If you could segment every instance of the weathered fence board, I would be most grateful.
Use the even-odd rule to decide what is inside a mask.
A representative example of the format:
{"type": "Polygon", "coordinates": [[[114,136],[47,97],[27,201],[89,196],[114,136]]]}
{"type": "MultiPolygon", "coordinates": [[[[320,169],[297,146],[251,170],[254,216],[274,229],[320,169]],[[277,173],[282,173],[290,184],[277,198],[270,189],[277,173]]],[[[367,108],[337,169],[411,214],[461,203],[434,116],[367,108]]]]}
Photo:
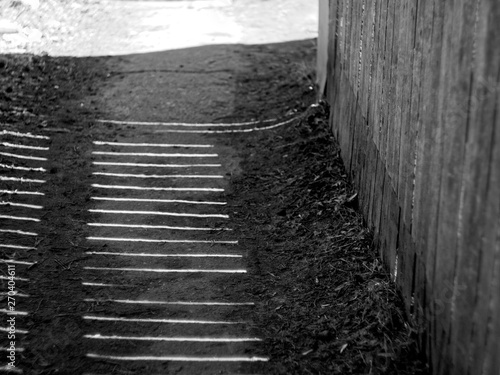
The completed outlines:
{"type": "Polygon", "coordinates": [[[400,288],[410,316],[423,326],[421,342],[435,374],[499,375],[500,371],[500,55],[500,3],[496,0],[329,0],[328,7],[328,43],[326,70],[327,81],[326,96],[331,105],[331,125],[340,145],[345,164],[358,188],[361,207],[369,224],[373,227],[375,240],[381,251],[381,256],[400,288]]]}

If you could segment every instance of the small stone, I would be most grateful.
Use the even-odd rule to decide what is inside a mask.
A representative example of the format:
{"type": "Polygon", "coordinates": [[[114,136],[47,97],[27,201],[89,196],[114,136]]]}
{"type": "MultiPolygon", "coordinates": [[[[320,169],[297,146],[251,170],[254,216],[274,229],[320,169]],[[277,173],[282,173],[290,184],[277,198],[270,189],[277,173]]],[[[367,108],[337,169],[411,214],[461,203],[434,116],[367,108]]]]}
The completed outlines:
{"type": "Polygon", "coordinates": [[[16,33],[17,34],[4,34],[3,37],[4,40],[14,45],[18,46],[26,44],[27,40],[28,39],[24,36],[16,33]]]}
{"type": "Polygon", "coordinates": [[[29,7],[33,9],[38,9],[40,6],[40,0],[19,0],[22,4],[29,7]]]}
{"type": "Polygon", "coordinates": [[[32,43],[39,43],[42,39],[43,34],[42,33],[40,30],[36,29],[30,29],[27,36],[28,40],[32,43]]]}
{"type": "Polygon", "coordinates": [[[17,23],[10,21],[6,19],[0,19],[0,34],[15,34],[19,32],[21,28],[20,27],[17,23]]]}

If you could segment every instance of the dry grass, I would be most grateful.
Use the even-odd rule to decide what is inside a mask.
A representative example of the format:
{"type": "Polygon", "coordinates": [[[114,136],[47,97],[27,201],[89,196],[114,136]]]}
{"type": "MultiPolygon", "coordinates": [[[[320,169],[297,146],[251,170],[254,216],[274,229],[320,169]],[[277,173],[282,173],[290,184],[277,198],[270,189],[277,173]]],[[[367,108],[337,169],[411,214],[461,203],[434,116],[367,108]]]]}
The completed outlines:
{"type": "Polygon", "coordinates": [[[272,373],[289,374],[425,374],[425,368],[416,352],[416,344],[411,328],[405,319],[401,299],[372,246],[372,236],[357,209],[357,194],[347,178],[338,149],[327,127],[328,109],[323,106],[309,108],[303,121],[295,127],[289,128],[251,140],[245,139],[245,174],[234,185],[234,194],[238,207],[246,207],[240,214],[240,229],[252,245],[250,249],[254,279],[247,285],[256,300],[267,301],[256,314],[259,330],[265,333],[265,354],[271,355],[272,373]]]}

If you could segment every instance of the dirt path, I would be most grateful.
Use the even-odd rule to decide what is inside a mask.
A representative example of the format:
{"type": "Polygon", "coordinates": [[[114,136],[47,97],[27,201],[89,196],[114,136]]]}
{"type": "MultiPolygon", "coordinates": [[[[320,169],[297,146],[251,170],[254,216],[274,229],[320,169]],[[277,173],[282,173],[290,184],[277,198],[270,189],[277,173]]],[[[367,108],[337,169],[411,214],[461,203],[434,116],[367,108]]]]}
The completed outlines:
{"type": "MultiPolygon", "coordinates": [[[[75,1],[70,12],[56,0],[41,4],[52,7],[47,21],[64,20],[67,37],[50,42],[57,33],[28,11],[19,17],[40,29],[43,36],[36,50],[32,44],[0,43],[5,47],[93,58],[1,55],[0,130],[0,249],[5,266],[2,270],[2,316],[9,317],[9,281],[15,285],[15,365],[25,374],[266,374],[386,373],[408,374],[425,373],[414,352],[413,328],[406,322],[397,295],[370,242],[370,233],[356,209],[356,195],[345,174],[334,141],[326,129],[327,108],[315,106],[314,79],[315,41],[307,38],[311,24],[309,2],[227,1],[75,1]],[[191,28],[185,17],[204,26],[191,28]],[[8,279],[14,265],[16,280],[8,279]],[[264,44],[243,46],[242,41],[264,44]]],[[[2,324],[1,348],[9,349],[9,323],[2,324]]]]}
{"type": "Polygon", "coordinates": [[[240,170],[235,150],[220,144],[215,137],[206,137],[210,132],[249,128],[260,124],[237,126],[186,125],[198,122],[209,122],[230,115],[234,96],[231,75],[238,57],[233,48],[221,47],[128,56],[114,64],[112,85],[101,93],[107,111],[105,119],[121,120],[125,123],[96,122],[93,132],[93,176],[87,184],[93,187],[90,205],[92,217],[85,246],[89,248],[90,259],[83,262],[83,281],[89,301],[97,307],[98,313],[83,318],[89,320],[84,338],[88,339],[88,357],[97,361],[94,365],[101,373],[110,370],[107,364],[97,365],[98,361],[119,363],[119,368],[128,371],[154,373],[235,373],[247,362],[265,362],[268,358],[256,355],[251,346],[260,340],[248,318],[255,302],[232,290],[231,286],[242,282],[246,276],[246,254],[238,247],[239,235],[231,226],[232,213],[227,211],[225,195],[230,177],[240,170]],[[126,121],[147,121],[136,125],[126,121]]]}
{"type": "MultiPolygon", "coordinates": [[[[73,81],[71,65],[65,77],[49,76],[47,94],[60,91],[66,103],[39,101],[46,113],[25,123],[6,106],[2,138],[2,177],[2,253],[16,268],[16,369],[31,374],[56,373],[80,374],[85,373],[165,373],[206,374],[263,371],[268,358],[254,350],[261,340],[250,318],[256,302],[234,286],[247,282],[247,253],[239,245],[239,234],[231,225],[233,213],[226,206],[230,179],[240,173],[238,152],[227,143],[228,130],[245,133],[256,127],[275,125],[280,121],[262,122],[257,120],[287,115],[287,119],[303,106],[302,91],[293,92],[296,86],[305,84],[304,91],[312,95],[306,78],[298,75],[287,90],[279,86],[286,71],[277,72],[264,93],[262,87],[252,91],[242,86],[257,69],[263,69],[254,60],[274,54],[278,65],[267,67],[257,74],[268,79],[273,70],[292,63],[280,61],[280,54],[312,57],[312,42],[273,47],[246,47],[235,45],[219,45],[174,49],[183,46],[239,41],[246,20],[236,19],[225,2],[193,3],[194,9],[151,2],[139,3],[129,2],[119,9],[106,3],[105,14],[117,12],[109,24],[95,23],[85,35],[76,33],[71,45],[79,50],[66,49],[60,44],[52,47],[55,54],[99,55],[103,52],[122,55],[107,60],[89,59],[78,62],[75,71],[97,69],[97,77],[107,77],[103,86],[90,74],[85,81],[93,95],[74,95],[78,102],[67,102],[73,81]],[[194,35],[173,20],[183,13],[213,22],[194,35]],[[95,118],[123,121],[164,122],[154,125],[102,122],[95,118]],[[236,120],[251,120],[249,124],[225,125],[236,120]],[[201,126],[201,123],[225,122],[220,126],[201,126]],[[162,12],[173,19],[170,23],[162,21],[162,12]],[[231,22],[236,29],[220,31],[231,22]],[[96,45],[95,38],[104,32],[105,37],[96,45]],[[272,89],[279,91],[281,98],[272,97],[272,89]],[[286,104],[290,95],[300,100],[286,104]],[[178,35],[188,36],[185,40],[171,39],[178,35]],[[198,125],[183,126],[174,121],[198,125]]],[[[46,57],[34,65],[46,72],[69,68],[46,57]]],[[[32,61],[19,58],[32,70],[32,61]]],[[[26,105],[26,99],[15,97],[16,101],[26,105]]]]}

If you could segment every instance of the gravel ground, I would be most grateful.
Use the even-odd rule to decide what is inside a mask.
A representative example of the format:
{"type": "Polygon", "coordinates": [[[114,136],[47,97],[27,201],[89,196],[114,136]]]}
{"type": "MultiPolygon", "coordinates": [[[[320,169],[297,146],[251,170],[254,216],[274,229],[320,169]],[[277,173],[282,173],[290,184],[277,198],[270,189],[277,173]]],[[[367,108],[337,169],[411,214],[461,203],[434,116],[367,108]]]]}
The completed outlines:
{"type": "Polygon", "coordinates": [[[58,0],[26,1],[9,0],[0,2],[0,53],[33,53],[38,55],[50,52],[51,55],[74,55],[80,48],[76,42],[87,39],[90,44],[96,35],[88,30],[94,30],[98,26],[106,24],[106,20],[113,14],[113,5],[103,0],[78,0],[66,1],[58,0]]]}

